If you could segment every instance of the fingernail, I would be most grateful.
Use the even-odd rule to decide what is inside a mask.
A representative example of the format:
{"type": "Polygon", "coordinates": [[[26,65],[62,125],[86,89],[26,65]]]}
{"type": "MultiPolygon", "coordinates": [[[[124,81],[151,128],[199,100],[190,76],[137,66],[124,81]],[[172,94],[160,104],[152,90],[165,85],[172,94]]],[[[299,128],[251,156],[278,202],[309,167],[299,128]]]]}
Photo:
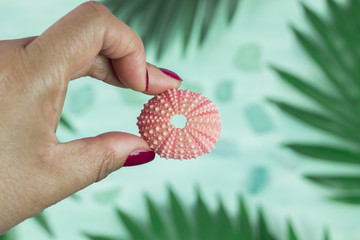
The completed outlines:
{"type": "Polygon", "coordinates": [[[146,70],[146,85],[145,92],[149,91],[148,90],[149,84],[149,76],[147,68],[146,70]]]}
{"type": "Polygon", "coordinates": [[[134,166],[144,164],[151,161],[155,158],[155,154],[154,151],[150,150],[135,150],[128,156],[123,166],[134,166]]]}
{"type": "Polygon", "coordinates": [[[183,81],[177,74],[167,69],[161,68],[159,68],[163,73],[179,81],[183,81]]]}

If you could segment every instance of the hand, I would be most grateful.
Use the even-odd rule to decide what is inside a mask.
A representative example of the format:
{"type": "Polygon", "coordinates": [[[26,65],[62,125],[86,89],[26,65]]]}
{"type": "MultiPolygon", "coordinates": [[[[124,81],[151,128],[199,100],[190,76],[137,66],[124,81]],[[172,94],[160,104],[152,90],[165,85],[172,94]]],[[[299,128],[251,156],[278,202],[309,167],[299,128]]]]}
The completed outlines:
{"type": "Polygon", "coordinates": [[[154,154],[144,140],[134,135],[118,132],[105,133],[98,136],[62,143],[58,142],[55,133],[60,117],[69,80],[88,75],[118,87],[123,87],[150,94],[157,94],[171,88],[178,88],[182,82],[175,74],[146,63],[142,41],[129,27],[115,17],[102,4],[95,2],[86,2],[58,21],[40,36],[14,40],[0,41],[0,193],[0,234],[24,220],[40,213],[47,207],[63,199],[81,189],[104,178],[110,173],[122,167],[126,160],[128,166],[153,160],[154,154]]]}

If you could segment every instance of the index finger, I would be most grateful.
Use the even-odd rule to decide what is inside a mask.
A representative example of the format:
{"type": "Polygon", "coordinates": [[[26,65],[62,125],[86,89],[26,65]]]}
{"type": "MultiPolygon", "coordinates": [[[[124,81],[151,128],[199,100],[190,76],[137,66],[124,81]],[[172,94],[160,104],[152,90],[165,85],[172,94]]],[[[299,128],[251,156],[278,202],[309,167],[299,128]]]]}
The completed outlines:
{"type": "Polygon", "coordinates": [[[69,81],[72,75],[78,70],[85,66],[100,53],[105,56],[111,59],[118,79],[129,87],[137,91],[144,91],[146,87],[146,65],[144,49],[141,39],[131,28],[111,14],[105,6],[97,2],[86,2],[68,14],[57,22],[27,46],[26,50],[31,60],[35,63],[34,70],[39,72],[52,74],[55,78],[56,83],[63,85],[65,81],[69,81]]]}

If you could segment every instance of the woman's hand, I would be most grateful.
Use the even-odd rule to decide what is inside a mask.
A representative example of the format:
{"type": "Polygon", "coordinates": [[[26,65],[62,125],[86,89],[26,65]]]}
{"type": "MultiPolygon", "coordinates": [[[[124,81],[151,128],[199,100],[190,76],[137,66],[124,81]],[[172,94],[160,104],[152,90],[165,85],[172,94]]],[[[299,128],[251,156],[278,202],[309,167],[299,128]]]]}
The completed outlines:
{"type": "Polygon", "coordinates": [[[118,132],[105,133],[98,136],[62,143],[58,142],[55,133],[61,113],[69,80],[88,75],[118,87],[123,87],[150,94],[157,94],[171,88],[178,88],[181,82],[177,76],[146,63],[142,41],[129,27],[115,17],[102,4],[95,2],[86,2],[58,21],[40,36],[15,40],[0,41],[0,209],[0,234],[27,218],[37,215],[47,207],[63,199],[77,191],[105,177],[110,173],[122,167],[126,161],[128,166],[151,161],[155,155],[144,140],[134,135],[118,132]]]}

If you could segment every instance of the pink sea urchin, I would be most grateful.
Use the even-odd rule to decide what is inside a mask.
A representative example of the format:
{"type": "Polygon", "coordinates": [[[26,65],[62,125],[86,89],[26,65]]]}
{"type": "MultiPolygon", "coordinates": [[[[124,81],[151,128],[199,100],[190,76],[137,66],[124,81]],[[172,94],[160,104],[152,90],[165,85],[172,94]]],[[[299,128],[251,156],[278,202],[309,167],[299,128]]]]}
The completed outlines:
{"type": "Polygon", "coordinates": [[[187,90],[181,90],[171,89],[150,99],[145,105],[138,119],[139,132],[144,140],[146,140],[153,150],[162,157],[176,159],[188,159],[195,158],[211,151],[214,147],[220,135],[221,127],[221,121],[217,107],[214,103],[201,94],[187,90]],[[171,118],[176,115],[181,115],[185,116],[187,121],[184,128],[178,128],[171,124],[171,118]]]}

